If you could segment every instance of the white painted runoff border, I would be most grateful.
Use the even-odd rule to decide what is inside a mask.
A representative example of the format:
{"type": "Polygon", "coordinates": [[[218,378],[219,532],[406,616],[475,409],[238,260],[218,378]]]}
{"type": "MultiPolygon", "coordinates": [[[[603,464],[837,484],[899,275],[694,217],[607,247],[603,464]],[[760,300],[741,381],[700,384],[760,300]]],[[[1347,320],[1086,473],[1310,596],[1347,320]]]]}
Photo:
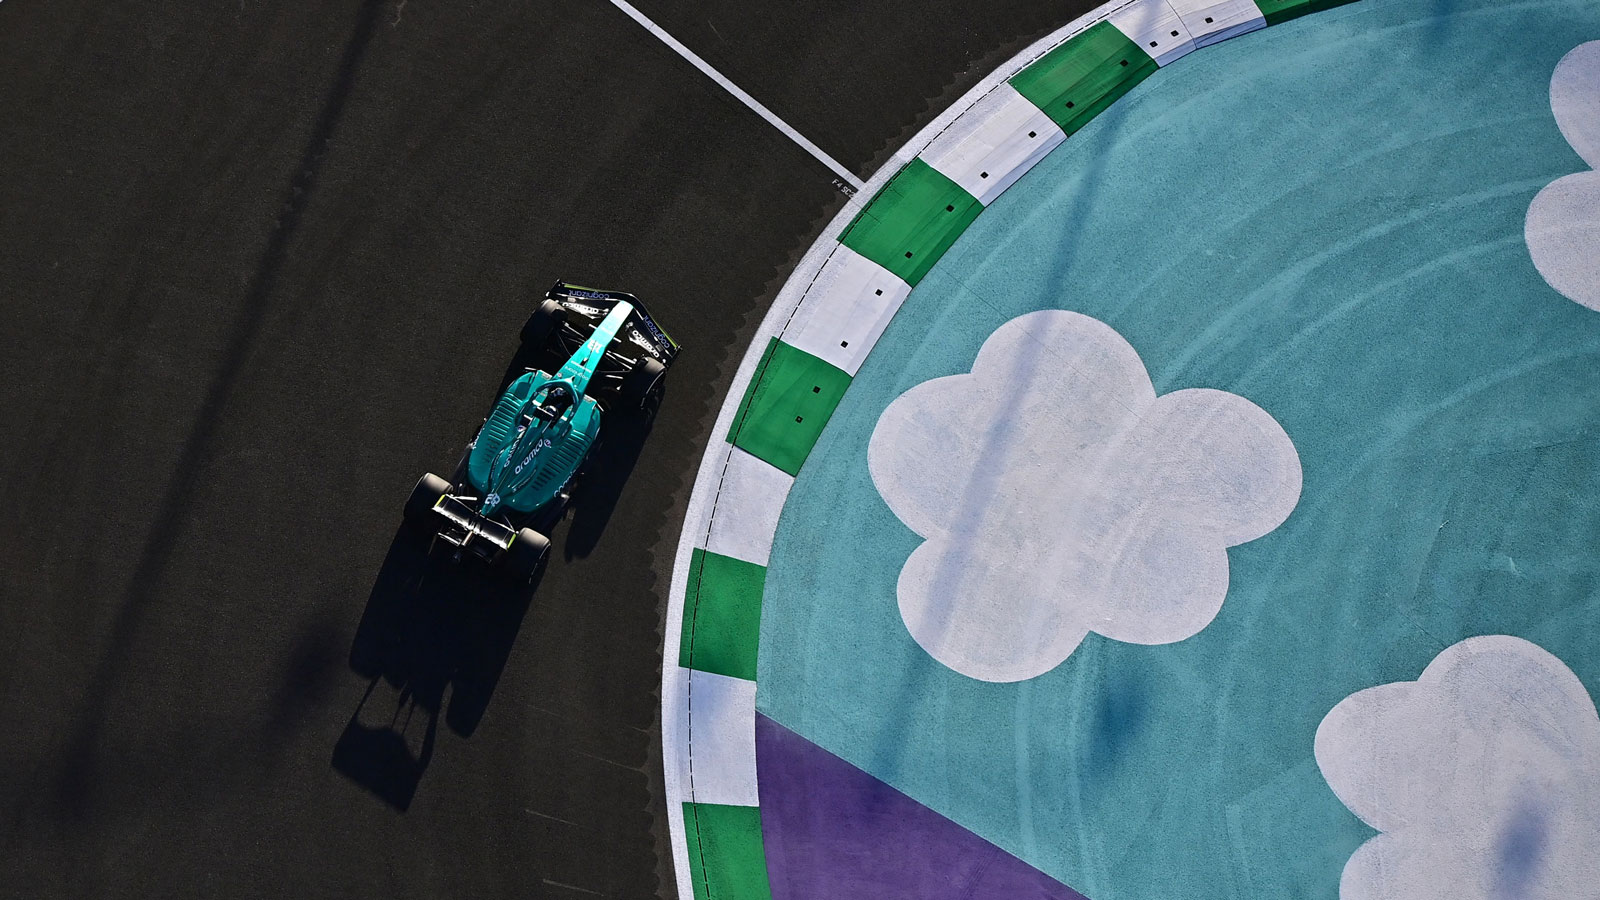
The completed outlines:
{"type": "Polygon", "coordinates": [[[671,848],[679,896],[686,900],[694,897],[682,804],[688,802],[756,806],[754,730],[755,682],[686,669],[677,664],[691,560],[697,547],[765,566],[781,512],[794,478],[728,443],[726,437],[769,341],[776,337],[854,375],[912,288],[893,274],[842,245],[838,239],[856,216],[898,171],[919,156],[987,205],[1066,138],[1060,128],[1007,85],[1009,79],[1055,47],[1107,19],[1164,65],[1195,49],[1265,26],[1265,19],[1251,0],[1112,0],[1045,37],[999,67],[914,136],[854,194],[800,261],[762,322],[740,364],[712,430],[713,437],[699,465],[674,562],[665,627],[662,688],[662,741],[671,848]]]}

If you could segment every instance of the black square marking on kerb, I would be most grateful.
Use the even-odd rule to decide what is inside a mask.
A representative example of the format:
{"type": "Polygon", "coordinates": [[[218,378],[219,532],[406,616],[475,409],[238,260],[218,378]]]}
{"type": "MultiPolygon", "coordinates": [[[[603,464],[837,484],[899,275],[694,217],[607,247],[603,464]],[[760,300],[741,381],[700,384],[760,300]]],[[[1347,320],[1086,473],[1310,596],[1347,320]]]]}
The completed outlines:
{"type": "Polygon", "coordinates": [[[954,209],[953,205],[947,205],[946,209],[948,213],[949,212],[953,212],[955,210],[954,209]]]}
{"type": "MultiPolygon", "coordinates": [[[[1156,41],[1151,41],[1150,44],[1151,47],[1157,47],[1158,45],[1156,41]]],[[[1126,65],[1125,61],[1123,65],[1126,65]]]]}
{"type": "Polygon", "coordinates": [[[1066,104],[1066,108],[1071,109],[1075,107],[1075,103],[1069,100],[1066,104]]]}
{"type": "Polygon", "coordinates": [[[1129,62],[1125,59],[1120,61],[1120,65],[1124,67],[1128,66],[1129,62]]]}
{"type": "Polygon", "coordinates": [[[980,173],[980,177],[983,178],[987,178],[989,174],[985,171],[980,173]]]}
{"type": "Polygon", "coordinates": [[[912,251],[908,251],[904,254],[907,259],[912,258],[913,254],[913,252],[912,251]]]}
{"type": "Polygon", "coordinates": [[[1036,137],[1036,132],[1034,131],[1030,131],[1028,137],[1032,138],[1036,137]]]}
{"type": "Polygon", "coordinates": [[[803,421],[803,417],[801,416],[796,416],[795,420],[797,424],[798,423],[802,423],[803,421]]]}
{"type": "Polygon", "coordinates": [[[848,347],[848,341],[841,341],[841,342],[840,346],[843,348],[848,347]]]}
{"type": "Polygon", "coordinates": [[[882,289],[878,289],[874,291],[876,296],[881,296],[883,293],[882,289]]]}
{"type": "Polygon", "coordinates": [[[1207,17],[1206,16],[1205,21],[1207,24],[1211,24],[1214,21],[1212,17],[1207,17]]]}
{"type": "Polygon", "coordinates": [[[1171,36],[1175,37],[1179,36],[1179,32],[1175,30],[1171,32],[1171,36]]]}
{"type": "Polygon", "coordinates": [[[820,392],[820,386],[814,386],[813,391],[814,394],[819,394],[820,392]]]}

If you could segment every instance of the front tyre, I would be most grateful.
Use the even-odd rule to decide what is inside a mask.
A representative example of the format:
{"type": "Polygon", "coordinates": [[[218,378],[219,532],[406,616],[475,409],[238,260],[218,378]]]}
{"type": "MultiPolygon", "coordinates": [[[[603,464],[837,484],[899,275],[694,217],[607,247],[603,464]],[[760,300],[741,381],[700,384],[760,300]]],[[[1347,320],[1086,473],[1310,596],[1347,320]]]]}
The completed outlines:
{"type": "Polygon", "coordinates": [[[535,350],[543,349],[556,331],[566,320],[566,310],[558,303],[545,297],[538,305],[522,327],[521,338],[523,344],[535,350]]]}
{"type": "Polygon", "coordinates": [[[414,487],[404,507],[404,518],[407,524],[418,527],[425,525],[433,509],[444,495],[449,491],[450,485],[443,478],[428,472],[422,476],[414,487]]]}
{"type": "Polygon", "coordinates": [[[530,583],[535,579],[548,557],[550,548],[549,538],[530,528],[524,528],[519,530],[506,552],[506,563],[510,577],[519,582],[530,583]]]}
{"type": "Polygon", "coordinates": [[[642,410],[647,407],[652,396],[658,392],[662,384],[667,368],[655,358],[645,357],[625,375],[619,389],[619,394],[623,408],[630,410],[642,410]]]}

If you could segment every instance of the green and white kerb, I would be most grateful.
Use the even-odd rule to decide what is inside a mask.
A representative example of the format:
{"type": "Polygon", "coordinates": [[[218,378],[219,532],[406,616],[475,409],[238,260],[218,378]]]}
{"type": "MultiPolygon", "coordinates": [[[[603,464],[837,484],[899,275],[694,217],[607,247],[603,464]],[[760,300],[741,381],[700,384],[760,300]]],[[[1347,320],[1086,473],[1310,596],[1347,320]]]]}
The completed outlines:
{"type": "Polygon", "coordinates": [[[766,566],[778,520],[795,477],[867,355],[912,289],[987,206],[1058,145],[1155,71],[1199,48],[1348,0],[1139,0],[1106,4],[1040,41],[999,68],[905,145],[830,224],[787,281],[741,363],[699,469],[674,564],[665,641],[662,691],[663,754],[674,866],[680,897],[701,900],[759,900],[770,895],[762,843],[754,738],[758,637],[766,566]]]}

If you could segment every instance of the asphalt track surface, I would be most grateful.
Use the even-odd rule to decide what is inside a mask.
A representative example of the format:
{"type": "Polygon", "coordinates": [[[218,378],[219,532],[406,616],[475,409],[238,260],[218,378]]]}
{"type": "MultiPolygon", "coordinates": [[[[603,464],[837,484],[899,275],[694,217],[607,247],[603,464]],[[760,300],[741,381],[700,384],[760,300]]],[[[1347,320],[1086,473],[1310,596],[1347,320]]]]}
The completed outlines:
{"type": "MultiPolygon", "coordinates": [[[[660,774],[657,694],[665,591],[689,483],[739,355],[789,269],[843,201],[826,169],[604,1],[468,5],[399,0],[296,4],[5,0],[0,6],[0,386],[0,693],[8,729],[0,745],[0,897],[671,897],[660,774]],[[555,536],[557,557],[530,595],[436,564],[398,528],[400,503],[422,470],[448,472],[511,364],[531,296],[557,278],[636,291],[685,346],[655,425],[628,428],[555,536]]],[[[862,177],[994,65],[1089,7],[1024,2],[718,3],[637,6],[862,177]]]]}

